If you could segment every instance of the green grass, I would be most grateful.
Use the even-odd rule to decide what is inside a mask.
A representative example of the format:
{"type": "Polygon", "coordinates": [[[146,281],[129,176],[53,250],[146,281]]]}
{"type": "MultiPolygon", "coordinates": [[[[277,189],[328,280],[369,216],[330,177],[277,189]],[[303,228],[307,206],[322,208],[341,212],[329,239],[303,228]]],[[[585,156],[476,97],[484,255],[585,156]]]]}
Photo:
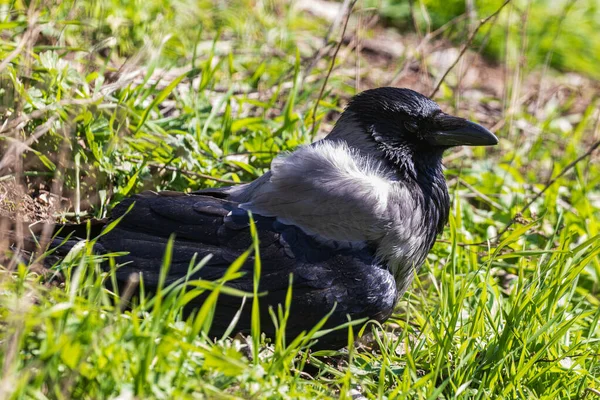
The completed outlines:
{"type": "MultiPolygon", "coordinates": [[[[507,6],[507,10],[494,21],[491,29],[486,28],[477,35],[475,42],[479,45],[486,43],[484,50],[485,54],[498,60],[506,59],[505,53],[519,54],[522,50],[526,56],[527,64],[532,68],[547,64],[562,71],[576,71],[600,78],[597,66],[600,61],[600,45],[596,39],[596,33],[600,27],[600,3],[596,0],[511,0],[507,6]],[[522,46],[523,31],[527,38],[526,47],[522,46]]],[[[416,24],[423,35],[451,22],[454,26],[446,31],[444,36],[459,43],[467,39],[472,27],[476,26],[480,19],[492,14],[507,0],[429,0],[415,1],[411,11],[410,1],[396,0],[384,0],[380,2],[370,0],[366,2],[372,6],[380,4],[379,12],[388,24],[411,31],[416,24]],[[474,13],[468,18],[470,9],[474,13]]]]}
{"type": "MultiPolygon", "coordinates": [[[[392,318],[383,327],[368,325],[374,339],[339,351],[309,351],[315,331],[293,344],[281,336],[268,343],[260,335],[212,340],[204,335],[211,320],[211,302],[187,320],[180,313],[188,298],[181,285],[165,286],[155,298],[143,297],[132,309],[121,313],[121,296],[103,288],[113,274],[101,270],[89,244],[55,267],[67,280],[37,273],[34,259],[13,266],[8,257],[0,272],[0,398],[66,399],[71,398],[347,398],[359,393],[368,398],[513,398],[517,399],[594,398],[600,389],[600,170],[597,153],[578,162],[537,198],[544,186],[598,141],[598,92],[592,84],[561,84],[565,77],[555,71],[545,72],[545,92],[530,88],[528,73],[539,63],[509,70],[502,99],[478,87],[456,87],[457,73],[453,70],[436,98],[445,110],[476,119],[482,115],[500,126],[497,148],[458,149],[447,156],[447,175],[453,200],[451,221],[392,318]],[[517,221],[496,241],[496,237],[518,215],[517,221]],[[535,198],[534,203],[518,216],[524,205],[535,198]]],[[[60,218],[71,220],[105,216],[118,200],[145,189],[181,191],[252,180],[266,171],[274,155],[313,141],[313,111],[329,68],[339,28],[332,35],[329,50],[311,67],[330,23],[275,1],[194,2],[174,1],[123,2],[100,0],[93,2],[31,3],[0,0],[0,62],[14,56],[0,73],[0,160],[6,160],[8,145],[28,140],[28,146],[1,171],[0,181],[15,179],[34,193],[60,190],[71,206],[60,218]],[[35,41],[20,42],[38,25],[41,29],[35,41]]],[[[327,131],[356,86],[356,53],[343,44],[316,113],[319,135],[327,131]]],[[[381,66],[367,53],[360,56],[361,89],[373,82],[385,82],[402,69],[403,58],[381,66]]],[[[190,295],[228,290],[222,283],[194,283],[190,295]]],[[[376,36],[378,27],[367,28],[364,23],[358,37],[376,36]]],[[[517,65],[518,54],[505,54],[501,64],[517,65]]],[[[273,313],[282,325],[286,321],[285,307],[273,313]]],[[[234,277],[239,264],[233,263],[226,278],[234,277]]],[[[376,11],[360,11],[363,22],[376,11]]],[[[543,24],[534,13],[530,13],[531,24],[543,24]]],[[[492,26],[493,33],[503,34],[502,26],[492,26]]],[[[526,11],[514,8],[513,18],[526,11]]]]}

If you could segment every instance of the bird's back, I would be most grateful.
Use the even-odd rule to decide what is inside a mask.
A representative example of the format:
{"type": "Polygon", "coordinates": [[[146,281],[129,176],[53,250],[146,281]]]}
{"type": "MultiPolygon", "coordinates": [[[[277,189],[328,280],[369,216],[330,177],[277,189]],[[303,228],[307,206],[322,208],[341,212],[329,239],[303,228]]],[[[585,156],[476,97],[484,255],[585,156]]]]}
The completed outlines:
{"type": "MultiPolygon", "coordinates": [[[[293,275],[291,312],[287,330],[288,337],[295,337],[302,331],[308,331],[335,306],[327,327],[333,327],[347,322],[349,316],[354,320],[365,318],[385,321],[391,313],[398,297],[393,277],[376,259],[374,249],[368,246],[357,246],[335,241],[321,241],[295,226],[281,223],[275,218],[254,215],[260,244],[261,273],[259,291],[265,293],[260,299],[261,323],[264,331],[271,336],[275,332],[268,309],[284,303],[289,284],[289,275],[293,275]]],[[[186,276],[193,258],[197,262],[211,254],[209,261],[189,278],[214,281],[222,278],[228,268],[252,243],[248,213],[238,207],[238,203],[209,194],[191,195],[169,192],[145,192],[125,200],[116,206],[108,223],[120,219],[114,228],[99,237],[94,248],[98,253],[127,252],[114,258],[121,267],[116,270],[117,279],[124,284],[132,273],[142,273],[146,290],[152,291],[158,285],[164,253],[170,237],[174,236],[171,264],[166,279],[167,284],[186,276]]],[[[211,333],[216,336],[223,334],[242,304],[242,298],[220,294],[211,333]]],[[[227,283],[231,287],[251,293],[253,289],[254,254],[242,265],[243,276],[227,283]]],[[[327,347],[344,346],[348,333],[343,330],[321,338],[321,345],[327,347]]],[[[250,332],[250,303],[248,300],[235,331],[250,332]]],[[[207,296],[201,296],[188,304],[188,310],[197,309],[207,296]]]]}

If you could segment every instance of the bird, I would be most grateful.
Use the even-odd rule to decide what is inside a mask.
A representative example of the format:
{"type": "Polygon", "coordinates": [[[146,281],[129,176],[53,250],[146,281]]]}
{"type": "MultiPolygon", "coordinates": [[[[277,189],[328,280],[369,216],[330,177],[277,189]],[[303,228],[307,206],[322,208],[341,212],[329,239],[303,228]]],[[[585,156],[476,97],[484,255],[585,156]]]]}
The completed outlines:
{"type": "MultiPolygon", "coordinates": [[[[216,281],[222,278],[230,265],[252,246],[251,219],[258,234],[259,254],[251,254],[240,268],[241,274],[225,285],[247,293],[253,293],[255,257],[260,257],[261,265],[259,308],[261,328],[269,338],[277,332],[268,309],[285,304],[291,277],[291,306],[284,336],[291,339],[310,330],[328,315],[324,328],[333,328],[351,321],[387,321],[449,219],[450,199],[443,171],[442,158],[445,151],[456,146],[485,146],[498,144],[498,138],[482,125],[443,112],[438,104],[422,94],[406,88],[381,87],[360,92],[350,100],[329,134],[322,139],[278,156],[272,162],[270,170],[252,182],[228,187],[204,189],[189,193],[148,191],[126,198],[114,207],[109,218],[95,229],[108,228],[94,241],[94,251],[99,254],[115,254],[117,282],[127,282],[132,275],[141,275],[147,291],[156,290],[161,281],[161,269],[167,244],[173,237],[171,263],[163,283],[172,283],[188,274],[191,260],[208,259],[188,280],[216,281]]],[[[228,331],[232,320],[237,318],[234,332],[251,333],[251,301],[222,292],[218,298],[210,331],[210,336],[219,337],[228,331]]],[[[317,340],[319,348],[338,349],[348,344],[348,332],[344,329],[332,330],[317,340]]],[[[185,307],[191,313],[203,305],[205,294],[190,301],[185,307]]],[[[68,239],[54,238],[68,249],[81,229],[68,239]]]]}

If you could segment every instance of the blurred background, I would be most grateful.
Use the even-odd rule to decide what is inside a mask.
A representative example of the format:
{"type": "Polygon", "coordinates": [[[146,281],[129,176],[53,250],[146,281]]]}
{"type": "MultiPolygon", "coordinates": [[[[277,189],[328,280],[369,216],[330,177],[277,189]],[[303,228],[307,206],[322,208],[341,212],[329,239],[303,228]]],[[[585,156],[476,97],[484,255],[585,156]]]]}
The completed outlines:
{"type": "MultiPolygon", "coordinates": [[[[41,128],[28,151],[22,147],[14,152],[25,156],[22,176],[37,189],[48,191],[57,173],[70,193],[77,181],[80,205],[74,211],[103,215],[110,200],[144,187],[190,189],[219,183],[181,172],[189,170],[233,181],[246,181],[260,175],[275,153],[309,141],[327,132],[344,102],[355,93],[366,88],[389,85],[409,87],[448,103],[449,112],[459,112],[500,131],[505,149],[527,156],[530,148],[541,145],[546,152],[564,148],[583,135],[581,122],[594,116],[600,46],[596,33],[600,27],[599,3],[595,0],[565,1],[390,1],[331,2],[322,0],[278,1],[152,1],[26,2],[5,0],[0,6],[2,22],[0,114],[3,118],[2,135],[18,140],[41,128]],[[77,154],[81,168],[76,172],[72,160],[59,160],[65,148],[77,154]],[[328,80],[315,113],[314,106],[324,80],[328,80]]],[[[531,178],[551,175],[553,165],[530,166],[531,178]]],[[[10,155],[2,159],[3,171],[14,170],[10,155]]],[[[553,158],[535,157],[529,161],[550,164],[553,158]]],[[[6,152],[10,140],[2,141],[6,152]]]]}
{"type": "MultiPolygon", "coordinates": [[[[256,378],[256,366],[230,348],[218,354],[247,375],[213,361],[178,373],[189,378],[187,387],[175,379],[166,386],[188,393],[190,382],[245,396],[262,392],[251,384],[277,391],[281,386],[302,388],[306,395],[346,393],[352,382],[380,394],[391,390],[423,398],[449,398],[456,395],[526,398],[567,398],[597,395],[600,286],[600,130],[600,2],[596,0],[363,0],[355,1],[195,0],[0,0],[0,215],[3,228],[16,222],[75,221],[105,217],[120,199],[146,189],[186,191],[250,181],[266,172],[274,156],[325,136],[350,98],[362,90],[382,86],[409,87],[435,99],[445,111],[482,123],[501,139],[495,148],[456,148],[445,155],[446,174],[453,201],[451,221],[388,327],[401,327],[400,345],[391,350],[373,346],[351,362],[355,376],[315,359],[326,382],[318,383],[281,366],[269,381],[256,378]]],[[[30,335],[4,364],[32,375],[4,386],[48,394],[48,387],[74,387],[106,396],[135,380],[134,394],[145,397],[154,387],[149,375],[130,377],[129,372],[146,369],[151,362],[140,360],[115,362],[124,372],[118,377],[102,357],[87,359],[98,375],[69,377],[78,366],[68,361],[75,350],[51,346],[43,358],[37,350],[54,341],[48,320],[35,320],[54,304],[43,303],[18,313],[7,299],[2,315],[25,315],[32,320],[14,322],[14,330],[25,329],[30,335]],[[53,369],[38,369],[42,358],[55,360],[53,369]]],[[[79,344],[79,356],[94,336],[102,344],[107,331],[129,332],[114,340],[116,348],[144,350],[131,338],[130,324],[98,312],[96,297],[90,295],[69,323],[77,326],[96,311],[111,328],[76,329],[62,341],[79,344]]],[[[27,266],[8,256],[3,265],[21,269],[20,278],[2,280],[4,294],[46,290],[36,284],[17,290],[12,284],[27,280],[27,266]]],[[[170,371],[172,361],[166,349],[158,366],[170,371]]],[[[8,248],[6,236],[0,236],[0,251],[8,248]]],[[[178,332],[170,340],[182,346],[178,332]]],[[[119,352],[99,344],[103,352],[119,352]]],[[[47,297],[64,301],[61,293],[47,297]]]]}
{"type": "Polygon", "coordinates": [[[354,1],[336,2],[320,0],[280,1],[152,1],[26,2],[5,0],[0,6],[2,25],[0,111],[3,137],[26,142],[26,147],[3,140],[2,171],[15,172],[35,190],[50,191],[54,183],[73,203],[73,189],[77,186],[79,205],[70,204],[65,211],[103,216],[111,201],[143,188],[190,190],[219,183],[186,170],[234,182],[251,180],[266,170],[274,154],[325,135],[349,96],[367,88],[387,85],[409,87],[446,103],[446,110],[480,121],[503,137],[501,150],[516,168],[526,159],[529,169],[521,171],[527,183],[550,177],[559,166],[554,162],[581,141],[582,146],[597,137],[583,130],[589,119],[595,118],[600,41],[596,40],[600,22],[599,3],[595,0],[567,1],[354,1]],[[59,158],[66,151],[78,157],[59,158]],[[531,148],[544,153],[532,158],[531,148]]]}

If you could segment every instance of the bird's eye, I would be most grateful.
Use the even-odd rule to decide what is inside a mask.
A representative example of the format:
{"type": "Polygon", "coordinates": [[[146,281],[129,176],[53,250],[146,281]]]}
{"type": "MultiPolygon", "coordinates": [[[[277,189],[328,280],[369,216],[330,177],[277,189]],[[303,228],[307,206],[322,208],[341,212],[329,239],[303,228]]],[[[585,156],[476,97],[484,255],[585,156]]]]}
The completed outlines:
{"type": "Polygon", "coordinates": [[[406,121],[405,123],[404,121],[404,125],[407,130],[412,133],[417,133],[419,129],[417,124],[414,122],[410,121],[406,121]]]}

